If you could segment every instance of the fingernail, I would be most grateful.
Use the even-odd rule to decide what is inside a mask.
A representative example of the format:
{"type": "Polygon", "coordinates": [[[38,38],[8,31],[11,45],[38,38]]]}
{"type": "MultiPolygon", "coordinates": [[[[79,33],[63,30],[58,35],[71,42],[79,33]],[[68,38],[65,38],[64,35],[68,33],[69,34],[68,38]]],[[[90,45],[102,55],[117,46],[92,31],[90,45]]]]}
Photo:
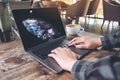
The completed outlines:
{"type": "Polygon", "coordinates": [[[79,48],[77,47],[79,46],[75,45],[76,48],[79,48]]]}

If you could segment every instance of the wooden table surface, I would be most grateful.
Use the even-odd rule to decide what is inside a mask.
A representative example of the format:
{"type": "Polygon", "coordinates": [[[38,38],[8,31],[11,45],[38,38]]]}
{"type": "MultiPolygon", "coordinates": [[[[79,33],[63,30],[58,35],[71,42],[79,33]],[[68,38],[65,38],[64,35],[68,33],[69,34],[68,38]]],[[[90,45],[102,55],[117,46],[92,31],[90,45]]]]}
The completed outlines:
{"type": "MultiPolygon", "coordinates": [[[[16,40],[14,41],[0,44],[0,80],[73,80],[72,75],[68,72],[64,72],[61,74],[55,74],[51,71],[46,68],[38,62],[35,60],[28,54],[24,51],[22,44],[20,40],[16,40]]],[[[89,55],[84,58],[84,60],[94,61],[104,56],[111,55],[118,55],[120,54],[119,50],[118,52],[111,50],[112,51],[104,50],[96,50],[94,51],[89,55]]]]}

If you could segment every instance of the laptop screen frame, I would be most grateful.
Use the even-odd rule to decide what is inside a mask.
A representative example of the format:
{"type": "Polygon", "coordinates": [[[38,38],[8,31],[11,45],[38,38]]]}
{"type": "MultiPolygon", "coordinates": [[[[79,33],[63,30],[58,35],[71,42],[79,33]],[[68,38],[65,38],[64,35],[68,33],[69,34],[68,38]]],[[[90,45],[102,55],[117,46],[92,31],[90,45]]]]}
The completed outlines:
{"type": "Polygon", "coordinates": [[[33,47],[37,46],[38,45],[43,44],[49,41],[53,41],[52,40],[48,40],[44,41],[41,42],[39,38],[28,32],[26,34],[26,30],[25,27],[22,22],[24,20],[29,18],[32,19],[36,18],[39,19],[43,18],[41,19],[46,20],[50,23],[52,23],[52,25],[56,25],[61,34],[61,35],[55,38],[56,39],[61,36],[66,36],[66,34],[64,26],[60,16],[60,14],[57,8],[55,7],[51,7],[53,8],[34,8],[30,9],[32,8],[22,9],[16,9],[12,10],[12,13],[15,20],[15,22],[17,26],[20,36],[21,39],[25,50],[26,51],[32,48],[33,47]]]}

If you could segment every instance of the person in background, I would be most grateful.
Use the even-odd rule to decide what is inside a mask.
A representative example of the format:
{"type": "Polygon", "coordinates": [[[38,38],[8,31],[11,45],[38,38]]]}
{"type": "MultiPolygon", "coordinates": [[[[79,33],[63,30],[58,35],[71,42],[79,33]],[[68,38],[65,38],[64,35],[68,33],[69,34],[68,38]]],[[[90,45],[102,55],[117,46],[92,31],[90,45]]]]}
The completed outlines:
{"type": "Polygon", "coordinates": [[[31,8],[37,8],[50,7],[56,7],[56,4],[51,0],[42,0],[34,2],[31,6],[31,8]]]}
{"type": "MultiPolygon", "coordinates": [[[[120,57],[118,56],[109,56],[102,58],[99,60],[95,62],[90,62],[82,60],[78,60],[76,55],[75,54],[75,53],[70,50],[66,48],[63,48],[59,47],[51,51],[50,55],[49,53],[49,57],[50,57],[54,58],[63,69],[67,71],[70,71],[73,76],[75,80],[120,80],[120,57]]],[[[117,32],[112,34],[104,35],[106,36],[102,37],[97,39],[95,39],[84,37],[77,37],[73,39],[69,42],[68,43],[69,46],[71,46],[75,45],[76,48],[83,48],[90,49],[94,49],[101,46],[104,48],[116,48],[120,47],[120,31],[117,32]]]]}
{"type": "Polygon", "coordinates": [[[33,1],[33,0],[31,1],[31,5],[32,3],[31,8],[36,8],[49,7],[56,7],[60,10],[59,11],[62,9],[67,9],[68,4],[66,4],[66,3],[62,1],[58,1],[46,0],[42,0],[34,2],[33,1]]]}
{"type": "MultiPolygon", "coordinates": [[[[39,0],[41,1],[37,1],[35,2],[31,1],[31,5],[32,3],[31,8],[42,8],[53,7],[57,7],[59,11],[60,15],[65,9],[66,11],[68,4],[66,4],[66,3],[62,1],[58,1],[46,0],[39,0]]],[[[63,14],[62,13],[62,15],[63,15],[63,14]]]]}
{"type": "Polygon", "coordinates": [[[39,8],[40,7],[41,8],[42,7],[41,0],[38,1],[30,0],[31,4],[31,8],[39,8]]]}

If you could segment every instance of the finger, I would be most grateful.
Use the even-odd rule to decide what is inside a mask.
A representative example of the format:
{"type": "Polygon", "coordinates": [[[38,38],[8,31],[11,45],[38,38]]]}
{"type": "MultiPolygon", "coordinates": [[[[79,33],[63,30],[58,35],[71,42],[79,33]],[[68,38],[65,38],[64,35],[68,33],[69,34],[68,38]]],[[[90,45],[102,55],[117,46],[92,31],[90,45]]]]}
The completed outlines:
{"type": "Polygon", "coordinates": [[[71,54],[76,56],[76,54],[71,50],[67,48],[63,48],[66,53],[67,54],[62,54],[65,55],[70,55],[71,54]]]}
{"type": "Polygon", "coordinates": [[[58,53],[59,50],[60,52],[61,47],[59,47],[50,51],[53,53],[58,53]]]}
{"type": "Polygon", "coordinates": [[[77,40],[77,38],[76,38],[72,40],[67,43],[69,46],[76,44],[77,40]]]}
{"type": "Polygon", "coordinates": [[[61,61],[61,57],[55,54],[56,53],[52,53],[47,56],[54,58],[52,59],[54,59],[59,63],[61,61]]]}
{"type": "Polygon", "coordinates": [[[64,55],[65,52],[64,48],[59,47],[59,48],[52,50],[51,53],[55,53],[58,57],[62,57],[60,56],[64,55]]]}
{"type": "Polygon", "coordinates": [[[68,42],[68,44],[73,42],[77,40],[79,38],[77,37],[78,38],[73,38],[72,40],[68,42]]]}
{"type": "Polygon", "coordinates": [[[78,38],[75,38],[69,42],[68,43],[69,46],[74,45],[81,43],[85,42],[83,41],[85,40],[81,37],[76,37],[78,38]]]}
{"type": "Polygon", "coordinates": [[[68,48],[63,48],[63,51],[68,52],[73,52],[68,48]]]}
{"type": "Polygon", "coordinates": [[[51,53],[47,56],[54,58],[54,60],[57,56],[55,53],[51,53]]]}
{"type": "Polygon", "coordinates": [[[68,48],[64,48],[66,47],[62,48],[59,48],[55,51],[59,57],[60,56],[65,55],[65,54],[68,50],[68,48]]]}
{"type": "Polygon", "coordinates": [[[67,46],[70,46],[75,45],[80,43],[80,41],[78,40],[75,41],[67,44],[69,45],[67,46]]]}
{"type": "Polygon", "coordinates": [[[74,46],[77,48],[87,48],[87,46],[83,44],[79,45],[74,46]]]}

